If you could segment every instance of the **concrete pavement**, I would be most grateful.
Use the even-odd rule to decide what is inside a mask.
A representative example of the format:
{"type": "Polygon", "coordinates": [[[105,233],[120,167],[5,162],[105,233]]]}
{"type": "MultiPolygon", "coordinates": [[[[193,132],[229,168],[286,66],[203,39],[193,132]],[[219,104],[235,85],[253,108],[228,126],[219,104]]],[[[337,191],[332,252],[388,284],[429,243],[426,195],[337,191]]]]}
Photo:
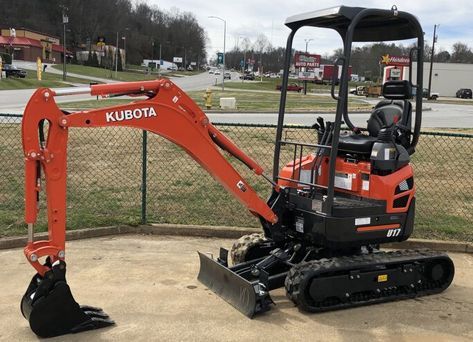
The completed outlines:
{"type": "MultiPolygon", "coordinates": [[[[78,303],[101,306],[118,323],[115,327],[52,339],[56,341],[151,341],[360,341],[467,341],[473,339],[473,256],[464,254],[451,254],[456,266],[456,274],[453,285],[443,293],[435,296],[313,315],[299,312],[285,296],[282,289],[271,292],[276,304],[271,311],[252,320],[247,318],[203,286],[196,280],[199,264],[196,250],[217,252],[219,246],[231,247],[232,240],[129,235],[68,242],[68,281],[78,303]]],[[[24,258],[20,249],[0,251],[1,260],[2,289],[0,293],[0,340],[11,341],[37,341],[19,310],[19,301],[34,272],[24,258]]]]}

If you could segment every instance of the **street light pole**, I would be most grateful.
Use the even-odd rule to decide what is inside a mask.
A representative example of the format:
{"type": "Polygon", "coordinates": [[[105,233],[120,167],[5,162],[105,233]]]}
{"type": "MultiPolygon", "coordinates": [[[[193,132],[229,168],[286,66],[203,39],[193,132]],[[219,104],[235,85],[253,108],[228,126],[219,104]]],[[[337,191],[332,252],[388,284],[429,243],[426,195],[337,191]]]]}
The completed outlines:
{"type": "Polygon", "coordinates": [[[124,34],[122,38],[124,42],[124,69],[126,69],[127,58],[126,41],[126,32],[129,31],[129,27],[125,28],[125,30],[124,34]]]}
{"type": "Polygon", "coordinates": [[[67,7],[62,7],[63,13],[62,11],[63,23],[63,80],[66,81],[67,72],[66,69],[66,64],[67,60],[66,53],[66,25],[68,22],[68,17],[66,14],[67,7]]]}
{"type": "MultiPolygon", "coordinates": [[[[305,47],[305,51],[307,54],[308,50],[308,46],[309,42],[313,40],[314,39],[304,39],[306,45],[305,47]]],[[[307,79],[304,79],[304,95],[308,94],[307,93],[307,79]]],[[[304,70],[305,71],[307,71],[305,67],[304,70]]],[[[304,76],[305,78],[305,75],[304,76]]]]}
{"type": "Polygon", "coordinates": [[[161,75],[161,67],[162,63],[161,65],[162,57],[162,44],[160,41],[159,46],[159,61],[158,76],[160,79],[161,75]]]}
{"type": "Polygon", "coordinates": [[[154,63],[154,49],[155,43],[153,39],[152,44],[152,63],[154,63]]]}
{"type": "Polygon", "coordinates": [[[118,79],[118,67],[119,49],[119,43],[118,36],[119,38],[119,33],[117,30],[116,39],[116,51],[115,56],[116,54],[115,67],[115,78],[118,79]]]}
{"type": "MultiPolygon", "coordinates": [[[[243,65],[241,65],[242,73],[242,82],[244,82],[245,71],[246,61],[246,51],[247,45],[243,46],[243,65]]],[[[247,37],[243,36],[239,36],[238,41],[241,38],[245,39],[247,37]]]]}
{"type": "Polygon", "coordinates": [[[226,21],[223,19],[217,16],[208,16],[210,17],[208,18],[221,20],[224,24],[224,37],[223,56],[223,62],[222,81],[222,91],[224,91],[225,70],[225,56],[226,50],[225,52],[226,42],[226,21]]]}
{"type": "Polygon", "coordinates": [[[127,55],[126,46],[126,36],[123,37],[124,45],[124,66],[126,70],[127,55]]]}

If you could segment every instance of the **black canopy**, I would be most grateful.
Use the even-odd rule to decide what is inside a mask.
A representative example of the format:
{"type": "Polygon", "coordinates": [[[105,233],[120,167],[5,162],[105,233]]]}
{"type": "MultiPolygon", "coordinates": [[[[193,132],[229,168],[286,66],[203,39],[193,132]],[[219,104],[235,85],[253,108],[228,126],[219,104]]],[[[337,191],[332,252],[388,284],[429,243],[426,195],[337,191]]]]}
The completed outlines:
{"type": "MultiPolygon", "coordinates": [[[[374,14],[363,18],[356,26],[353,37],[353,41],[363,42],[374,41],[383,41],[400,40],[417,38],[419,33],[418,28],[417,19],[409,13],[397,11],[397,9],[387,10],[369,10],[374,14]]],[[[356,7],[339,6],[316,11],[308,12],[292,16],[286,19],[285,25],[294,30],[304,26],[309,26],[335,29],[343,38],[354,17],[366,8],[356,7]]]]}

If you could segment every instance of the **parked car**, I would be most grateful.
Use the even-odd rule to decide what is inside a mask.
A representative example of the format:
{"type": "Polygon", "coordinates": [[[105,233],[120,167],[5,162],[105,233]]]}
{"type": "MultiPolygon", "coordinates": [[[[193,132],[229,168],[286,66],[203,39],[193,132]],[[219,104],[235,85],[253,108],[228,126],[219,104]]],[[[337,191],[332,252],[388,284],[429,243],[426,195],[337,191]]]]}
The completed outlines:
{"type": "MultiPolygon", "coordinates": [[[[435,92],[431,92],[430,97],[429,96],[429,92],[427,88],[423,88],[422,97],[429,100],[437,100],[439,96],[439,93],[435,92]]],[[[416,88],[414,87],[412,87],[412,96],[415,97],[417,92],[416,88]]]]}
{"type": "MultiPolygon", "coordinates": [[[[295,83],[290,83],[292,84],[288,84],[287,89],[287,91],[292,91],[301,92],[304,88],[295,83]]],[[[276,88],[276,90],[280,90],[281,92],[282,86],[283,85],[277,85],[276,88]]]]}
{"type": "Polygon", "coordinates": [[[231,73],[229,72],[225,72],[224,75],[224,79],[231,79],[231,73]]]}
{"type": "Polygon", "coordinates": [[[251,73],[246,73],[242,76],[240,76],[240,79],[247,80],[255,80],[255,75],[251,73]]]}
{"type": "Polygon", "coordinates": [[[439,96],[439,93],[435,92],[431,92],[429,97],[429,90],[427,88],[423,88],[423,98],[425,98],[429,100],[437,100],[439,96]]]}
{"type": "Polygon", "coordinates": [[[221,72],[219,70],[215,70],[214,74],[217,75],[221,75],[221,72]]]}
{"type": "Polygon", "coordinates": [[[472,89],[465,88],[461,88],[456,92],[456,96],[457,98],[472,99],[472,89]]]}
{"type": "Polygon", "coordinates": [[[24,78],[27,76],[27,72],[26,71],[15,66],[10,64],[7,64],[3,65],[2,71],[6,71],[5,72],[6,77],[24,78]]]}
{"type": "Polygon", "coordinates": [[[210,74],[214,74],[214,70],[213,69],[209,69],[208,73],[210,74]]]}

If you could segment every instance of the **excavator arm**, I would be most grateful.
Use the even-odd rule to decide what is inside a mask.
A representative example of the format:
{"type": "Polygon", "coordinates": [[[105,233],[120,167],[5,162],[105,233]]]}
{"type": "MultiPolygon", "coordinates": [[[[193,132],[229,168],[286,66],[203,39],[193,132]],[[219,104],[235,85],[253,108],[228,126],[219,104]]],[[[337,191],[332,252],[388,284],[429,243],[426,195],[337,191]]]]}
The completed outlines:
{"type": "MultiPolygon", "coordinates": [[[[244,153],[218,129],[210,123],[208,118],[189,96],[169,80],[163,80],[97,85],[85,88],[75,88],[62,90],[38,89],[33,95],[26,107],[22,123],[22,135],[25,163],[25,219],[28,226],[28,243],[24,250],[25,256],[38,273],[33,280],[40,284],[48,276],[63,272],[59,277],[65,279],[66,197],[67,157],[68,129],[74,127],[100,127],[119,126],[132,127],[153,132],[180,146],[255,215],[272,224],[276,223],[278,219],[274,212],[223,156],[219,148],[223,149],[238,159],[257,174],[262,176],[271,182],[263,173],[262,167],[244,153]],[[130,103],[100,109],[70,113],[61,112],[55,101],[55,97],[86,93],[99,96],[146,95],[147,99],[134,101],[130,103]],[[34,241],[34,225],[37,219],[39,194],[42,189],[41,172],[44,172],[48,222],[48,240],[34,241]],[[46,122],[48,129],[46,133],[42,130],[46,122]]],[[[29,318],[33,331],[42,336],[58,335],[47,328],[39,333],[33,327],[32,314],[38,287],[33,286],[25,295],[22,304],[23,314],[29,318]]],[[[72,332],[76,327],[69,326],[59,333],[72,332]]],[[[41,323],[42,328],[49,323],[41,323]]],[[[277,191],[278,186],[272,183],[277,191]]],[[[93,329],[98,327],[89,324],[93,329]]],[[[58,325],[56,314],[54,319],[58,325]]]]}

